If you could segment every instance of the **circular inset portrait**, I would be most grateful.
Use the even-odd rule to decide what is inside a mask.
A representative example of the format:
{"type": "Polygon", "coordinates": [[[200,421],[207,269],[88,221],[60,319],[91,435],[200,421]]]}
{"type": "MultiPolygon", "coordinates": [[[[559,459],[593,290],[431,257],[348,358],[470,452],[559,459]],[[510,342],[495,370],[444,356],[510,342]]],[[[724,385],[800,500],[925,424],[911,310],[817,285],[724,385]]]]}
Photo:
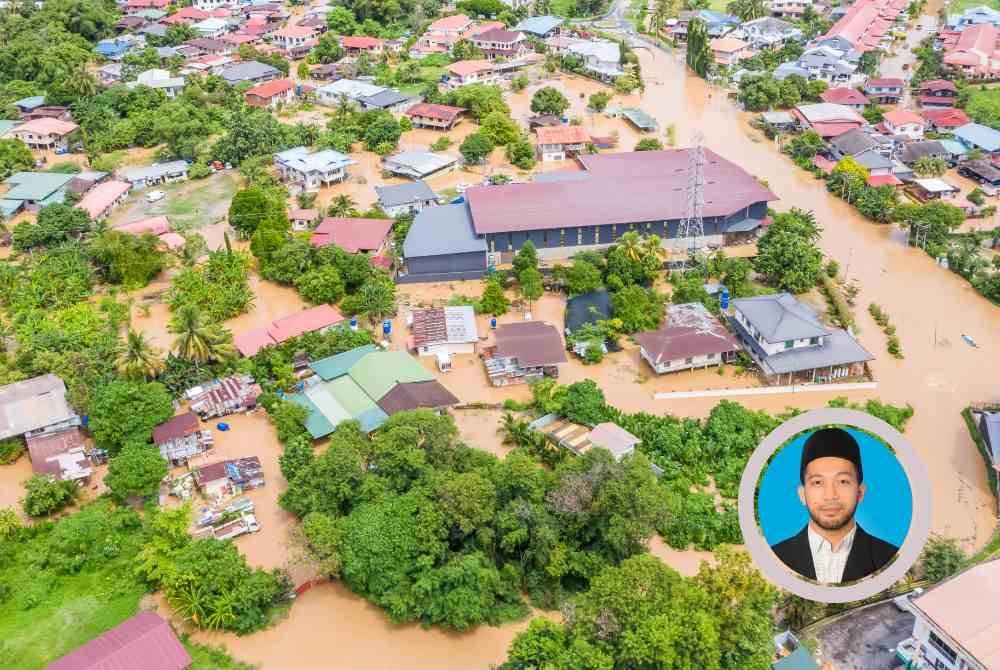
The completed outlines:
{"type": "Polygon", "coordinates": [[[772,432],[752,455],[741,482],[739,505],[740,520],[746,544],[762,572],[780,586],[801,596],[825,602],[843,602],[862,599],[888,587],[912,565],[925,542],[929,528],[930,512],[926,472],[912,449],[892,427],[867,413],[840,409],[824,409],[797,416],[772,432]]]}

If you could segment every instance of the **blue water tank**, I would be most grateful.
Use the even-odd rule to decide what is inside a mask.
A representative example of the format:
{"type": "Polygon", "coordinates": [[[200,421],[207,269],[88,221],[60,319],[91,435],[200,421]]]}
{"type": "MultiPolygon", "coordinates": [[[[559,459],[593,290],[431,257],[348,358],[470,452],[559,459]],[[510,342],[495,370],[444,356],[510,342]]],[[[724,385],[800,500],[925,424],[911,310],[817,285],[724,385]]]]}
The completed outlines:
{"type": "Polygon", "coordinates": [[[720,298],[720,308],[724,311],[728,309],[730,300],[730,292],[726,287],[722,287],[719,294],[720,298]]]}
{"type": "Polygon", "coordinates": [[[490,328],[494,330],[497,328],[497,319],[495,318],[491,318],[490,323],[490,328]]]}
{"type": "Polygon", "coordinates": [[[356,316],[352,317],[351,318],[349,323],[351,331],[355,331],[358,330],[358,320],[356,316]]]}
{"type": "Polygon", "coordinates": [[[383,332],[385,335],[389,335],[391,332],[392,324],[391,320],[385,319],[382,324],[383,332]]]}

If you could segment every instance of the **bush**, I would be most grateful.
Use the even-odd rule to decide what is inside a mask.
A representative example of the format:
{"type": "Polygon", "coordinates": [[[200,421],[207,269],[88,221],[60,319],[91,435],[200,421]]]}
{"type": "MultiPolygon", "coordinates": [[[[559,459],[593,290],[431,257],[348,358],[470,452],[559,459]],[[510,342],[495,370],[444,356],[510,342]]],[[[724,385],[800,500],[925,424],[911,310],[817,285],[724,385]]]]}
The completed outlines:
{"type": "Polygon", "coordinates": [[[33,517],[49,516],[63,509],[72,503],[78,494],[79,489],[75,483],[70,481],[57,481],[47,475],[35,475],[25,483],[26,494],[22,501],[22,506],[26,514],[33,517]]]}
{"type": "Polygon", "coordinates": [[[24,442],[19,438],[10,438],[0,441],[0,465],[8,465],[17,461],[26,450],[24,442]]]}
{"type": "Polygon", "coordinates": [[[825,267],[825,271],[828,277],[832,279],[835,279],[839,273],[840,267],[838,262],[832,259],[828,261],[825,267]]]}

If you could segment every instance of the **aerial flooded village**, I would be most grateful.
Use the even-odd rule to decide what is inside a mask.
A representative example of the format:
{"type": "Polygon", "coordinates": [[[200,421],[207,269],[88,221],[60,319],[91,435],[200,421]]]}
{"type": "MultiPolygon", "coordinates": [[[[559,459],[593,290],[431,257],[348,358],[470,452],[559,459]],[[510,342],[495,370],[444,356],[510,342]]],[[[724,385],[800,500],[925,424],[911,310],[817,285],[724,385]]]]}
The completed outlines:
{"type": "MultiPolygon", "coordinates": [[[[945,670],[1000,669],[1000,502],[1000,222],[1000,0],[27,0],[0,4],[0,556],[0,666],[17,670],[410,668],[459,669],[619,668],[945,670]],[[928,477],[913,493],[913,509],[927,511],[926,537],[898,554],[896,577],[862,598],[807,599],[760,563],[744,521],[743,476],[771,431],[818,409],[854,410],[906,442],[928,477]]],[[[853,533],[838,548],[811,534],[802,547],[837,564],[861,539],[853,533]]],[[[806,506],[806,447],[794,484],[806,506]]]]}

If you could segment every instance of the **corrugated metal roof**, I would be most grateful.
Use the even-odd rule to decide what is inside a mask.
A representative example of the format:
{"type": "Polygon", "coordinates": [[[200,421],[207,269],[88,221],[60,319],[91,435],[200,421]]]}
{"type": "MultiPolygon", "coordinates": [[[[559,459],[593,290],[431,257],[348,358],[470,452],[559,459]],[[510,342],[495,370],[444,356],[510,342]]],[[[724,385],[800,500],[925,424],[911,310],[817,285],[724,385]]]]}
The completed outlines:
{"type": "Polygon", "coordinates": [[[830,330],[821,324],[812,310],[789,293],[775,294],[736,299],[732,303],[769,343],[778,343],[796,339],[806,339],[830,334],[830,330]]]}
{"type": "Polygon", "coordinates": [[[352,365],[369,353],[379,350],[376,346],[369,344],[310,363],[310,368],[324,380],[331,380],[346,374],[352,365]]]}
{"type": "Polygon", "coordinates": [[[486,242],[474,233],[468,206],[464,203],[425,208],[416,215],[404,242],[403,248],[405,258],[422,257],[486,251],[486,242]]]}
{"type": "Polygon", "coordinates": [[[134,670],[138,668],[145,670],[183,670],[191,665],[192,659],[176,636],[168,623],[153,611],[143,611],[106,632],[47,666],[47,670],[134,670]]]}
{"type": "Polygon", "coordinates": [[[459,402],[458,398],[437,381],[430,381],[398,384],[379,400],[379,407],[390,416],[399,412],[423,408],[437,409],[453,405],[459,402]]]}
{"type": "Polygon", "coordinates": [[[411,356],[402,351],[376,351],[363,357],[349,369],[348,374],[365,392],[371,399],[377,402],[398,383],[407,383],[434,380],[433,375],[411,356]]]}

